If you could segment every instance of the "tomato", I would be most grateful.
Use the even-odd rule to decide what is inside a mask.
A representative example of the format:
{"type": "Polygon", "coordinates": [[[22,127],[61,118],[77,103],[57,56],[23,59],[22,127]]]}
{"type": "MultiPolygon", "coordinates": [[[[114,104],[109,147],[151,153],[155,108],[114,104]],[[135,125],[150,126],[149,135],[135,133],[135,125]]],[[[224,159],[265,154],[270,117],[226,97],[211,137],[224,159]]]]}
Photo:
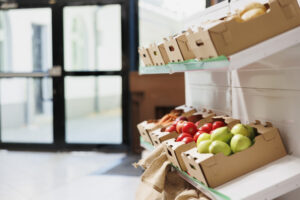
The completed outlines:
{"type": "Polygon", "coordinates": [[[218,128],[223,127],[226,125],[224,122],[220,121],[215,121],[217,122],[214,122],[212,126],[212,130],[214,130],[218,128]]]}
{"type": "Polygon", "coordinates": [[[171,132],[176,131],[176,125],[172,125],[168,127],[165,129],[165,132],[171,132]]]}
{"type": "Polygon", "coordinates": [[[185,137],[193,137],[189,134],[187,133],[183,133],[181,134],[177,137],[176,142],[182,141],[185,137]]]}
{"type": "Polygon", "coordinates": [[[194,135],[197,131],[197,128],[195,124],[192,122],[187,122],[183,125],[182,129],[182,132],[192,134],[190,135],[194,135]]]}
{"type": "Polygon", "coordinates": [[[187,122],[185,121],[178,121],[178,123],[176,125],[176,130],[178,133],[182,133],[182,129],[183,125],[187,122]]]}
{"type": "Polygon", "coordinates": [[[206,133],[203,131],[200,131],[196,132],[196,133],[193,137],[193,138],[196,143],[198,138],[202,133],[206,133]]]}
{"type": "Polygon", "coordinates": [[[207,133],[211,133],[210,132],[212,129],[212,123],[207,123],[205,124],[201,127],[198,129],[201,131],[203,131],[207,133]]]}
{"type": "Polygon", "coordinates": [[[191,137],[186,137],[184,139],[183,137],[182,143],[183,141],[186,145],[187,144],[194,141],[195,140],[191,137]]]}

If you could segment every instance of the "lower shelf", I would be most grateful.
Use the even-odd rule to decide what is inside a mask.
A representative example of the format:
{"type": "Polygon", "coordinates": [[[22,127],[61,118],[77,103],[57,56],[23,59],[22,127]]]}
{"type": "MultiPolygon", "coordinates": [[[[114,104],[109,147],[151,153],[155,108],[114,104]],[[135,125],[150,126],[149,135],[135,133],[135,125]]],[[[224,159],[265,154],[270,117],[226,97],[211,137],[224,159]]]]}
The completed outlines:
{"type": "MultiPolygon", "coordinates": [[[[205,194],[212,199],[217,199],[215,200],[224,199],[240,200],[243,199],[252,200],[265,199],[263,200],[273,199],[289,192],[300,187],[300,158],[288,155],[284,157],[265,166],[244,175],[218,187],[214,189],[207,187],[195,179],[191,177],[186,173],[174,167],[177,171],[179,176],[185,180],[205,194]]],[[[148,150],[152,151],[154,148],[152,145],[146,142],[141,138],[141,146],[148,150]]]]}

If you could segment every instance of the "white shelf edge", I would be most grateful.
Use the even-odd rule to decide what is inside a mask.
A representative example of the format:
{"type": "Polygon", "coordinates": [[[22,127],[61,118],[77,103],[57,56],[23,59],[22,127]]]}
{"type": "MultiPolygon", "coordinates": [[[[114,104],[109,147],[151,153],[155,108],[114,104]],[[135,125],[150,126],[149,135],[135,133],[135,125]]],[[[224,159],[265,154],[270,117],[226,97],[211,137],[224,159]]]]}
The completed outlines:
{"type": "Polygon", "coordinates": [[[255,200],[259,199],[270,200],[283,195],[287,193],[300,187],[300,158],[289,155],[275,161],[235,179],[214,189],[228,196],[233,200],[238,200],[242,199],[249,200],[255,200]]]}
{"type": "Polygon", "coordinates": [[[239,52],[230,56],[229,55],[230,61],[229,70],[235,70],[243,67],[267,57],[291,47],[300,43],[300,26],[288,31],[269,39],[255,45],[239,52]]]}

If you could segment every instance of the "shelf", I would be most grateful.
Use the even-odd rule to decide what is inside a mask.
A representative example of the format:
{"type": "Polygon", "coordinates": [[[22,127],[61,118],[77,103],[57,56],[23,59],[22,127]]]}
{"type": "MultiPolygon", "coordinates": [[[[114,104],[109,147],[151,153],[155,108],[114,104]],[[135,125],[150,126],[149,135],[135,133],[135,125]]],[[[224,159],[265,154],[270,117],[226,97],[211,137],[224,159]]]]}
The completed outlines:
{"type": "Polygon", "coordinates": [[[289,51],[289,48],[298,45],[300,45],[300,26],[298,27],[271,38],[251,47],[241,51],[235,54],[230,56],[229,59],[230,61],[229,70],[234,70],[242,68],[252,63],[254,63],[268,57],[272,55],[286,50],[289,51]]]}
{"type": "MultiPolygon", "coordinates": [[[[300,27],[298,27],[293,29],[269,39],[264,41],[230,56],[229,56],[228,60],[226,56],[220,56],[216,58],[209,59],[201,61],[191,60],[186,61],[177,63],[170,63],[166,65],[162,66],[140,67],[139,72],[141,74],[170,74],[178,72],[201,71],[205,70],[208,71],[213,71],[217,70],[228,71],[236,70],[244,67],[248,65],[259,61],[270,56],[283,51],[289,51],[289,48],[300,44],[300,27]]],[[[300,57],[296,62],[300,61],[300,57]]]]}
{"type": "MultiPolygon", "coordinates": [[[[184,172],[174,167],[177,171],[178,175],[212,199],[217,199],[215,200],[224,199],[238,200],[243,199],[251,200],[264,199],[273,199],[287,193],[300,187],[300,159],[294,156],[288,155],[278,160],[268,164],[243,176],[239,177],[214,189],[207,187],[201,183],[184,172]]],[[[150,144],[146,142],[141,139],[141,146],[151,151],[155,148],[150,144]]]]}
{"type": "Polygon", "coordinates": [[[141,75],[146,74],[170,74],[180,72],[194,71],[203,70],[227,70],[229,66],[229,62],[226,56],[220,56],[216,58],[207,59],[202,61],[194,60],[189,60],[182,62],[174,63],[170,63],[166,65],[160,66],[150,66],[146,67],[144,66],[140,66],[139,70],[139,74],[141,75]]]}

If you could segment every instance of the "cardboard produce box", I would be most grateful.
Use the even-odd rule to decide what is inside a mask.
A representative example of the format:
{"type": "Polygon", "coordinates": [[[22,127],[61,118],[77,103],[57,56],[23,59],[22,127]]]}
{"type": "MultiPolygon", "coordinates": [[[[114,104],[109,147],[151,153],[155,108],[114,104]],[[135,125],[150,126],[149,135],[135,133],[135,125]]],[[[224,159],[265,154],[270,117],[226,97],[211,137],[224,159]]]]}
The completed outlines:
{"type": "Polygon", "coordinates": [[[188,43],[187,37],[185,33],[183,33],[180,35],[175,37],[176,40],[179,47],[181,53],[184,60],[194,59],[195,57],[195,56],[191,48],[188,43]]]}
{"type": "Polygon", "coordinates": [[[148,121],[144,121],[138,124],[137,127],[141,136],[143,139],[145,141],[153,145],[153,143],[150,136],[150,133],[155,130],[163,127],[162,125],[158,124],[157,125],[157,120],[146,120],[148,121]]]}
{"type": "Polygon", "coordinates": [[[198,153],[196,147],[181,154],[184,162],[187,167],[187,170],[190,175],[210,187],[214,188],[260,167],[261,167],[286,155],[286,150],[282,142],[278,129],[273,127],[269,122],[265,125],[261,125],[259,121],[248,125],[257,129],[258,134],[255,138],[255,143],[247,149],[237,153],[227,156],[221,153],[215,155],[211,154],[202,154],[198,153]]]}
{"type": "Polygon", "coordinates": [[[187,144],[181,141],[177,143],[175,138],[173,138],[166,141],[165,142],[164,149],[169,160],[174,166],[182,170],[182,171],[186,171],[187,169],[182,159],[182,153],[187,151],[191,149],[196,147],[196,143],[195,142],[191,142],[187,144]]]}
{"type": "Polygon", "coordinates": [[[151,132],[157,129],[166,127],[172,124],[177,117],[182,116],[189,116],[193,114],[196,110],[195,108],[183,105],[178,107],[177,107],[173,110],[171,110],[169,114],[164,115],[161,119],[157,120],[150,120],[144,121],[138,124],[137,127],[141,136],[144,140],[144,141],[148,142],[153,145],[154,145],[152,140],[151,137],[151,132]]]}
{"type": "Polygon", "coordinates": [[[142,47],[138,49],[138,50],[140,57],[145,65],[146,66],[153,66],[154,64],[147,48],[142,47]]]}
{"type": "Polygon", "coordinates": [[[207,122],[206,123],[212,122],[210,123],[212,123],[216,121],[220,121],[224,122],[229,129],[230,129],[236,124],[240,123],[240,120],[232,118],[228,116],[214,116],[207,122]]]}
{"type": "Polygon", "coordinates": [[[152,60],[153,64],[157,66],[163,65],[168,63],[164,63],[166,62],[164,61],[160,51],[157,45],[155,44],[151,44],[148,49],[148,51],[152,60]]]}
{"type": "Polygon", "coordinates": [[[167,128],[162,128],[158,129],[150,133],[150,136],[154,146],[158,146],[159,145],[165,141],[173,138],[177,138],[179,134],[175,131],[171,132],[166,132],[165,129],[167,128]]]}
{"type": "Polygon", "coordinates": [[[166,51],[165,47],[163,43],[161,43],[157,45],[162,57],[162,58],[164,62],[164,64],[168,64],[170,61],[170,60],[166,51]]]}
{"type": "Polygon", "coordinates": [[[198,111],[195,107],[186,105],[183,105],[176,107],[175,110],[181,110],[184,112],[180,115],[183,116],[187,117],[192,115],[192,114],[197,112],[198,111]]]}
{"type": "Polygon", "coordinates": [[[247,21],[237,20],[233,17],[226,18],[214,21],[208,24],[203,25],[203,28],[200,28],[194,32],[190,30],[187,33],[188,42],[192,50],[197,58],[203,59],[218,55],[223,55],[228,56],[238,52],[270,38],[296,27],[300,25],[300,9],[297,0],[271,0],[265,6],[267,9],[266,13],[256,17],[247,21]]]}
{"type": "Polygon", "coordinates": [[[199,28],[195,31],[192,31],[192,29],[188,29],[187,33],[186,31],[186,35],[188,42],[188,44],[193,52],[196,58],[200,60],[216,57],[218,56],[218,54],[210,37],[209,32],[200,27],[197,27],[199,28]]]}
{"type": "Polygon", "coordinates": [[[194,123],[198,122],[198,128],[202,126],[206,123],[211,122],[213,117],[217,115],[212,111],[210,110],[203,109],[202,111],[194,113],[194,114],[189,117],[187,117],[188,121],[190,121],[194,123]]]}
{"type": "Polygon", "coordinates": [[[184,61],[184,60],[175,37],[170,36],[167,40],[167,38],[164,38],[164,46],[167,54],[170,60],[170,62],[180,62],[184,61]]]}

